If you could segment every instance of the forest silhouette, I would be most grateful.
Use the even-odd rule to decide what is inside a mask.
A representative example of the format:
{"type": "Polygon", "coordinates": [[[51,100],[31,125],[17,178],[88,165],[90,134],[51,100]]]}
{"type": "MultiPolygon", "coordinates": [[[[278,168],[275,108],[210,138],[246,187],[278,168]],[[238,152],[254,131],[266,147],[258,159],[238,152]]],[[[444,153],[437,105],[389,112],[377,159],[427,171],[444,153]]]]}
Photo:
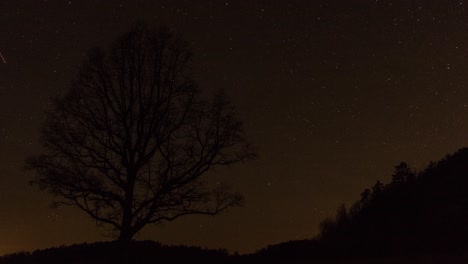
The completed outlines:
{"type": "MultiPolygon", "coordinates": [[[[241,255],[230,255],[226,249],[211,250],[194,247],[176,246],[165,246],[153,241],[133,241],[130,245],[126,262],[131,263],[151,263],[158,262],[185,263],[189,261],[204,263],[301,263],[313,261],[317,263],[364,263],[373,263],[377,261],[384,263],[466,263],[468,246],[466,238],[468,234],[468,195],[466,188],[468,181],[468,148],[463,148],[437,162],[430,162],[426,168],[420,171],[415,171],[406,163],[402,162],[396,166],[390,183],[385,184],[379,181],[363,191],[360,198],[348,209],[344,206],[339,207],[335,217],[326,219],[320,224],[320,233],[314,238],[306,240],[292,241],[266,247],[253,254],[241,255]]],[[[6,255],[0,258],[0,263],[10,264],[15,263],[105,263],[119,263],[119,244],[115,242],[101,242],[40,250],[30,253],[23,252],[6,255]]]]}
{"type": "Polygon", "coordinates": [[[430,162],[426,168],[420,171],[413,171],[408,164],[403,162],[396,166],[390,183],[386,184],[378,181],[372,186],[361,193],[361,198],[348,209],[343,205],[339,207],[335,217],[323,220],[320,225],[320,232],[313,240],[293,241],[267,247],[257,253],[266,257],[297,259],[330,259],[395,258],[400,259],[426,256],[457,257],[450,261],[460,261],[466,264],[466,254],[468,247],[468,193],[466,189],[468,182],[468,148],[462,148],[452,155],[448,155],[438,162],[430,162]]]}

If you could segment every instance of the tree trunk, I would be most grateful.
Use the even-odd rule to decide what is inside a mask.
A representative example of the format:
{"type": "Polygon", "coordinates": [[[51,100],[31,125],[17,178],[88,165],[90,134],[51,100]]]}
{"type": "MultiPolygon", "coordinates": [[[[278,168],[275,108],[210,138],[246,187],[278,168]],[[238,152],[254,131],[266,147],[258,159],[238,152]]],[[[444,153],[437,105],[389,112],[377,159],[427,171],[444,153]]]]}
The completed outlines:
{"type": "Polygon", "coordinates": [[[118,238],[118,242],[122,245],[127,246],[131,241],[133,237],[133,235],[129,228],[127,229],[122,229],[118,238]]]}
{"type": "Polygon", "coordinates": [[[127,182],[126,189],[125,198],[122,209],[122,217],[121,228],[119,236],[119,243],[125,246],[130,243],[135,233],[132,229],[132,224],[133,216],[132,211],[133,207],[134,191],[135,173],[131,170],[127,168],[127,182]]]}
{"type": "Polygon", "coordinates": [[[118,258],[114,260],[114,263],[119,264],[128,264],[132,263],[131,259],[131,249],[130,245],[133,235],[132,233],[131,235],[130,229],[122,229],[119,236],[117,248],[118,250],[114,256],[118,258]]]}

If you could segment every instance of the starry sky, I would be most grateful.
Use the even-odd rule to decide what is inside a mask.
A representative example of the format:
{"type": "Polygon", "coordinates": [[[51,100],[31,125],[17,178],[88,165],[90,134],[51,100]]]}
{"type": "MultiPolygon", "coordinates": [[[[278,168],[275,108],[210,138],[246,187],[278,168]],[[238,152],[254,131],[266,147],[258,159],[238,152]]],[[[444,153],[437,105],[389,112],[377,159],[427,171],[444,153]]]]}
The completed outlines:
{"type": "Polygon", "coordinates": [[[340,203],[349,204],[358,199],[361,191],[379,180],[388,181],[394,165],[404,160],[419,169],[468,144],[468,1],[381,0],[354,1],[314,0],[199,1],[185,0],[94,0],[1,0],[0,5],[0,52],[5,60],[0,62],[0,238],[0,254],[67,244],[110,240],[108,231],[96,228],[95,223],[78,210],[69,208],[50,209],[51,196],[28,185],[32,172],[24,171],[24,160],[28,155],[40,153],[39,132],[50,97],[66,92],[89,48],[107,45],[137,22],[143,20],[152,26],[168,25],[191,43],[194,54],[193,76],[203,90],[210,91],[223,87],[234,103],[249,139],[259,150],[259,159],[213,172],[227,180],[246,197],[246,205],[215,217],[187,217],[168,224],[145,228],[137,238],[158,240],[164,243],[194,245],[211,248],[225,248],[243,253],[252,252],[264,246],[289,240],[310,238],[317,234],[319,222],[334,213],[340,203]]]}

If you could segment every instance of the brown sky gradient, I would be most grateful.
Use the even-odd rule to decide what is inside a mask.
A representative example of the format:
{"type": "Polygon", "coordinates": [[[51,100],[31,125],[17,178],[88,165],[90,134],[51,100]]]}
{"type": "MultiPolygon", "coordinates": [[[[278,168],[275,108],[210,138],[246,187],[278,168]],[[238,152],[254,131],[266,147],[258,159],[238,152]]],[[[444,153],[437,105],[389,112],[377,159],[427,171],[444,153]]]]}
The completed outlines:
{"type": "Polygon", "coordinates": [[[29,186],[30,175],[23,170],[24,158],[40,151],[39,130],[49,98],[65,91],[74,77],[86,51],[93,46],[106,46],[138,20],[145,20],[151,25],[169,25],[191,43],[195,54],[194,76],[202,89],[213,90],[222,86],[234,101],[250,140],[259,148],[260,159],[215,172],[217,177],[225,178],[247,197],[247,205],[216,217],[188,217],[166,225],[145,228],[138,238],[158,240],[164,243],[196,245],[213,248],[227,248],[231,251],[252,252],[266,245],[294,239],[310,238],[316,234],[318,224],[325,216],[332,215],[340,203],[349,203],[359,198],[359,193],[378,179],[388,181],[394,165],[403,159],[419,168],[468,144],[468,1],[357,1],[191,1],[162,1],[20,0],[0,0],[0,50],[8,64],[0,63],[0,237],[0,254],[59,245],[109,239],[107,231],[98,228],[82,213],[74,209],[51,210],[48,206],[52,197],[29,186]]]}

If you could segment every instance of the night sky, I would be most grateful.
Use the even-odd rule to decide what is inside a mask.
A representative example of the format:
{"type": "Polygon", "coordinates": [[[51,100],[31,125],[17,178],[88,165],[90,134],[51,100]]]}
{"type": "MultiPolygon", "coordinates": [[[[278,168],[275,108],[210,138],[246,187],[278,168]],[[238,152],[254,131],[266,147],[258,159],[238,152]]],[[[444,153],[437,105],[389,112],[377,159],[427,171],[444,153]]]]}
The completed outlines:
{"type": "Polygon", "coordinates": [[[67,244],[109,240],[109,231],[97,228],[92,220],[79,210],[72,208],[50,209],[51,196],[30,186],[31,172],[23,170],[26,156],[40,153],[39,133],[49,99],[67,90],[88,50],[96,46],[108,46],[137,21],[145,20],[151,26],[167,25],[191,43],[194,54],[193,76],[203,90],[210,91],[223,87],[231,98],[244,125],[249,140],[257,146],[260,159],[215,171],[246,196],[246,206],[232,209],[222,215],[214,217],[199,216],[182,218],[174,222],[143,229],[137,239],[153,239],[169,244],[183,244],[214,248],[227,248],[232,252],[252,252],[267,245],[289,240],[310,238],[317,234],[319,222],[334,213],[340,203],[349,204],[358,199],[362,190],[381,180],[388,183],[394,165],[404,160],[419,169],[468,144],[468,1],[387,1],[383,0],[363,1],[251,1],[135,0],[131,1],[97,0],[0,0],[0,51],[6,62],[0,62],[0,254],[67,244]]]}

